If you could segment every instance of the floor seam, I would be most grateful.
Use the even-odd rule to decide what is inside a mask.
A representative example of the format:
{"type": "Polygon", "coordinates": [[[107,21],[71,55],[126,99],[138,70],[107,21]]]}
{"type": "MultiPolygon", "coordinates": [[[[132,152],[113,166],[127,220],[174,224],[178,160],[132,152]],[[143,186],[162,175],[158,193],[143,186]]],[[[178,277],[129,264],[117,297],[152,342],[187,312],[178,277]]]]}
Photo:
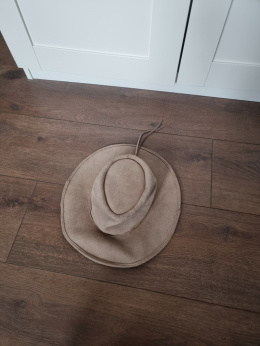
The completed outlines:
{"type": "MultiPolygon", "coordinates": [[[[44,119],[56,121],[67,122],[71,123],[80,124],[103,127],[112,128],[122,129],[134,131],[144,131],[148,129],[146,128],[141,128],[143,129],[129,127],[110,125],[107,124],[105,125],[97,123],[85,122],[73,120],[54,118],[39,116],[34,116],[26,114],[19,113],[13,112],[1,112],[0,114],[11,114],[19,116],[23,116],[32,118],[37,119],[44,119]]],[[[260,143],[250,143],[242,141],[232,141],[225,139],[214,138],[210,137],[192,136],[184,134],[173,133],[169,132],[157,132],[163,135],[170,135],[180,137],[194,138],[198,139],[211,140],[222,141],[230,143],[235,143],[260,146],[260,143]]],[[[165,124],[165,125],[167,129],[167,124],[165,124]]]]}
{"type": "Polygon", "coordinates": [[[64,183],[53,182],[40,180],[39,179],[27,178],[17,176],[13,176],[0,173],[0,176],[11,178],[26,180],[31,181],[42,183],[52,184],[57,185],[61,185],[61,186],[65,185],[65,181],[64,183]]]}
{"type": "MultiPolygon", "coordinates": [[[[258,214],[233,210],[218,208],[210,206],[195,204],[185,202],[181,202],[182,205],[186,205],[191,206],[216,210],[224,211],[232,213],[239,213],[245,215],[250,215],[258,217],[260,217],[260,215],[258,214]]],[[[4,177],[18,179],[33,181],[37,183],[50,184],[60,186],[64,186],[66,182],[62,183],[54,182],[44,181],[37,179],[28,178],[13,176],[7,175],[0,173],[0,177],[2,176],[4,177]]]]}
{"type": "MultiPolygon", "coordinates": [[[[26,214],[30,203],[29,204],[29,200],[24,213],[20,224],[17,231],[13,242],[11,248],[9,252],[6,260],[5,263],[8,263],[8,260],[14,245],[17,238],[19,232],[24,220],[26,214]]],[[[29,198],[30,199],[31,199],[34,193],[38,182],[36,181],[34,188],[29,198]]]]}
{"type": "Polygon", "coordinates": [[[213,207],[208,206],[204,206],[200,205],[192,204],[184,202],[182,202],[182,205],[194,206],[197,207],[210,209],[215,210],[223,211],[231,213],[237,213],[245,215],[249,215],[253,216],[260,217],[260,215],[259,214],[255,214],[247,212],[243,212],[234,210],[225,209],[213,207]]]}
{"type": "Polygon", "coordinates": [[[53,270],[48,270],[41,268],[32,266],[17,264],[13,262],[6,262],[5,264],[13,266],[17,266],[25,268],[29,268],[46,272],[59,274],[64,275],[69,277],[78,278],[85,280],[87,280],[104,283],[112,285],[114,285],[122,287],[126,287],[132,289],[142,290],[142,291],[154,293],[176,298],[183,299],[195,302],[200,303],[211,305],[218,307],[223,307],[229,309],[242,311],[251,313],[259,315],[260,313],[260,312],[243,309],[225,305],[222,305],[205,301],[201,300],[194,299],[182,296],[175,295],[168,293],[152,290],[147,289],[133,286],[129,286],[129,285],[112,282],[88,277],[84,277],[57,271],[53,270]]]}
{"type": "Polygon", "coordinates": [[[211,190],[210,203],[210,207],[212,207],[212,188],[213,182],[212,178],[213,174],[212,174],[213,158],[213,140],[212,138],[211,149],[211,190]]]}

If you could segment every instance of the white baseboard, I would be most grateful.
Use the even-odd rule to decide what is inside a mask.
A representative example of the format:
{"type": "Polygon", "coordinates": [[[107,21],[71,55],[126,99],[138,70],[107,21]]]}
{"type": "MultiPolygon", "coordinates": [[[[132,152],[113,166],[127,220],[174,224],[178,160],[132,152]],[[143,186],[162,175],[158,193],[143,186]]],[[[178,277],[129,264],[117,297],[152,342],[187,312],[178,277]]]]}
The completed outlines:
{"type": "Polygon", "coordinates": [[[84,76],[72,74],[60,73],[50,71],[46,71],[30,69],[31,74],[33,79],[40,79],[49,80],[70,82],[92,84],[111,86],[131,88],[151,90],[196,95],[240,100],[260,102],[260,91],[245,90],[233,89],[228,89],[209,87],[201,87],[181,85],[176,84],[170,85],[157,85],[145,83],[130,81],[120,80],[95,76],[84,76]]]}

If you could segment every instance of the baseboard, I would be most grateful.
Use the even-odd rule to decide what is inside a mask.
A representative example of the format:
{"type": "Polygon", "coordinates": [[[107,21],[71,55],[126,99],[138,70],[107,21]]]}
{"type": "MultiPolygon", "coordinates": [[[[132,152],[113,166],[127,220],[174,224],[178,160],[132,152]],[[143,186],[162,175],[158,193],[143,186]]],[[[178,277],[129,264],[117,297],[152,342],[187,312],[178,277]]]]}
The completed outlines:
{"type": "Polygon", "coordinates": [[[30,69],[31,74],[33,79],[40,79],[49,80],[70,82],[102,85],[111,86],[131,88],[151,90],[195,95],[204,96],[223,98],[242,100],[249,101],[260,102],[260,91],[245,90],[233,89],[228,89],[209,87],[201,87],[181,85],[176,84],[170,85],[157,85],[146,83],[142,83],[138,82],[121,80],[101,77],[95,76],[84,76],[72,74],[60,73],[50,71],[46,71],[30,69]]]}

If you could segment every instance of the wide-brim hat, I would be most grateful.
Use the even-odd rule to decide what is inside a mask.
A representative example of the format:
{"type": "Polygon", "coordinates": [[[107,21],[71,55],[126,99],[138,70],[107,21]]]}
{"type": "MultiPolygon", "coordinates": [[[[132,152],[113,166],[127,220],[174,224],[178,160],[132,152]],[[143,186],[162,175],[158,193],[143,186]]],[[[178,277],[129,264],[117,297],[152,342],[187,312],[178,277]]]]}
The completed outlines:
{"type": "MultiPolygon", "coordinates": [[[[137,145],[121,144],[107,146],[95,152],[80,163],[76,168],[66,183],[63,191],[61,203],[61,222],[63,234],[70,244],[83,255],[96,262],[104,265],[123,268],[134,267],[142,264],[154,257],[165,247],[170,240],[176,228],[180,213],[181,199],[179,183],[171,166],[158,154],[141,146],[142,134],[139,138],[137,145]]],[[[161,123],[154,130],[145,132],[147,137],[153,132],[162,128],[161,123]]]]}

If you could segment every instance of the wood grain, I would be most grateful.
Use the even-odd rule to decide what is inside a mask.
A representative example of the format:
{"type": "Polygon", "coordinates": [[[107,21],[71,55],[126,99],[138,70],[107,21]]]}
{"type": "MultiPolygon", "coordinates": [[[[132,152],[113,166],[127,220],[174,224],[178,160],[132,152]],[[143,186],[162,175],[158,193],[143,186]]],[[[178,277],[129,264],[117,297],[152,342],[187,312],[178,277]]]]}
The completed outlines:
{"type": "MultiPolygon", "coordinates": [[[[72,172],[81,161],[95,151],[107,145],[119,143],[127,143],[136,144],[140,131],[134,130],[83,124],[71,122],[0,113],[0,154],[2,163],[0,167],[0,174],[64,184],[72,172]]],[[[145,142],[145,146],[157,152],[169,162],[175,170],[180,182],[182,190],[182,200],[188,203],[209,206],[211,193],[211,140],[186,137],[155,133],[145,142]]]]}
{"type": "Polygon", "coordinates": [[[4,112],[9,112],[28,115],[36,117],[43,117],[127,128],[145,130],[163,118],[166,125],[162,132],[180,135],[200,137],[260,144],[260,103],[250,102],[181,94],[113,87],[72,83],[37,80],[27,80],[23,71],[11,68],[5,68],[0,71],[0,109],[4,112]]]}
{"type": "Polygon", "coordinates": [[[12,69],[17,69],[17,66],[10,52],[2,35],[0,31],[0,66],[5,66],[8,68],[12,69]]]}
{"type": "Polygon", "coordinates": [[[38,345],[111,345],[186,345],[257,345],[260,336],[259,331],[260,316],[258,314],[202,303],[141,290],[54,273],[16,266],[0,264],[0,271],[2,280],[0,294],[1,299],[0,320],[1,326],[0,333],[1,345],[8,346],[8,338],[15,334],[19,342],[11,345],[31,345],[33,340],[38,345]]]}
{"type": "Polygon", "coordinates": [[[14,240],[17,233],[27,207],[30,202],[30,198],[34,189],[36,182],[27,180],[14,178],[10,177],[0,176],[0,240],[0,261],[6,261],[14,240]]]}
{"type": "Polygon", "coordinates": [[[21,265],[36,267],[48,270],[126,285],[227,306],[260,312],[260,260],[259,255],[260,235],[258,227],[260,221],[260,217],[199,207],[183,205],[181,216],[176,232],[171,241],[163,251],[153,259],[142,266],[126,270],[106,267],[95,263],[84,257],[71,247],[62,235],[60,223],[60,200],[63,186],[44,183],[38,183],[23,223],[7,262],[21,265]]]}
{"type": "MultiPolygon", "coordinates": [[[[212,206],[218,208],[256,214],[260,215],[260,146],[240,143],[229,143],[218,141],[214,141],[212,176],[212,206]]],[[[260,230],[260,223],[257,228],[260,230]]]]}
{"type": "Polygon", "coordinates": [[[260,189],[259,166],[260,123],[260,103],[94,85],[35,80],[27,80],[22,69],[18,69],[0,33],[0,174],[9,176],[0,176],[0,260],[9,262],[0,264],[0,344],[4,346],[40,346],[59,345],[63,346],[104,345],[118,346],[147,345],[259,345],[260,279],[260,260],[259,256],[260,222],[259,210],[260,189]],[[63,237],[60,224],[60,202],[63,185],[73,170],[86,156],[104,146],[116,143],[128,143],[135,144],[141,130],[154,127],[161,117],[166,125],[162,132],[153,135],[145,142],[145,146],[159,153],[172,165],[180,182],[183,202],[191,205],[183,205],[181,217],[176,232],[167,247],[156,257],[142,266],[126,270],[101,266],[80,255],[63,237]],[[211,196],[211,162],[213,166],[212,201],[211,196]],[[211,202],[213,207],[235,211],[210,209],[211,202]],[[214,146],[212,163],[212,142],[214,146]]]}

